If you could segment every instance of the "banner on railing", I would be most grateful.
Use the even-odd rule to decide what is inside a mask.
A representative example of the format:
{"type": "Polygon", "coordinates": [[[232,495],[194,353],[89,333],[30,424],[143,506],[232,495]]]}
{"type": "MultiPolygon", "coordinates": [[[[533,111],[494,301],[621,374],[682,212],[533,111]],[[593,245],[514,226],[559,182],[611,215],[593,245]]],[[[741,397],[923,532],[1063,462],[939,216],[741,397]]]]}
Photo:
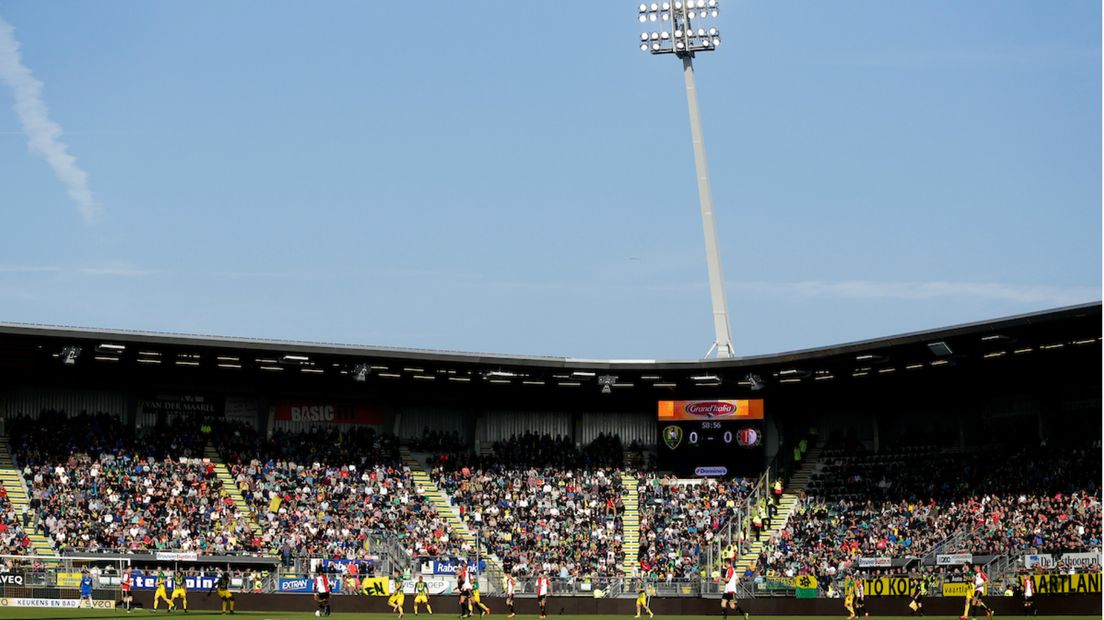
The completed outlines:
{"type": "MultiPolygon", "coordinates": [[[[449,559],[445,560],[437,560],[425,561],[421,563],[421,573],[428,575],[455,575],[458,571],[460,564],[460,559],[449,559]]],[[[486,565],[485,561],[481,560],[477,563],[470,564],[471,570],[477,574],[485,571],[486,565]]]]}
{"type": "Polygon", "coordinates": [[[186,561],[193,562],[198,561],[198,553],[178,552],[155,552],[154,555],[155,559],[159,561],[173,562],[178,561],[186,561]]]}
{"type": "Polygon", "coordinates": [[[22,574],[14,573],[0,573],[0,586],[21,586],[25,585],[25,579],[22,574]]]}
{"type": "Polygon", "coordinates": [[[1097,552],[1078,552],[1074,553],[1065,553],[1057,558],[1051,554],[1028,554],[1023,556],[1023,561],[1025,568],[1031,569],[1037,567],[1045,569],[1051,569],[1056,567],[1059,562],[1063,563],[1069,566],[1088,566],[1101,563],[1101,554],[1097,552]]]}
{"type": "MultiPolygon", "coordinates": [[[[80,599],[52,599],[30,598],[9,598],[5,597],[0,599],[0,609],[12,607],[57,608],[66,608],[73,609],[79,607],[80,599]]],[[[97,609],[114,609],[115,603],[113,600],[94,600],[92,603],[92,608],[97,609]]]]}
{"type": "Polygon", "coordinates": [[[860,568],[881,567],[892,567],[892,558],[885,557],[869,558],[862,557],[857,560],[858,565],[860,568]]]}
{"type": "Polygon", "coordinates": [[[373,577],[361,582],[361,593],[372,596],[389,596],[391,592],[390,581],[387,577],[373,577]]]}
{"type": "Polygon", "coordinates": [[[806,575],[800,575],[793,577],[770,577],[766,579],[770,582],[776,582],[790,588],[801,589],[815,589],[819,586],[816,576],[806,575]]]}
{"type": "Polygon", "coordinates": [[[867,579],[863,581],[865,588],[865,594],[868,596],[909,596],[918,584],[918,580],[904,577],[883,577],[881,578],[867,579]]]}
{"type": "MultiPolygon", "coordinates": [[[[281,593],[313,593],[313,580],[307,576],[300,578],[280,578],[278,581],[278,591],[281,593]]],[[[342,583],[340,578],[330,578],[330,588],[332,593],[339,594],[342,592],[342,583]]]]}
{"type": "Polygon", "coordinates": [[[953,554],[936,554],[936,564],[940,566],[957,565],[973,563],[973,555],[969,553],[957,553],[953,554]]]}
{"type": "Polygon", "coordinates": [[[349,570],[350,565],[355,564],[362,564],[366,561],[355,559],[325,559],[321,560],[311,560],[311,570],[316,571],[320,565],[324,572],[331,573],[346,574],[349,570]]]}

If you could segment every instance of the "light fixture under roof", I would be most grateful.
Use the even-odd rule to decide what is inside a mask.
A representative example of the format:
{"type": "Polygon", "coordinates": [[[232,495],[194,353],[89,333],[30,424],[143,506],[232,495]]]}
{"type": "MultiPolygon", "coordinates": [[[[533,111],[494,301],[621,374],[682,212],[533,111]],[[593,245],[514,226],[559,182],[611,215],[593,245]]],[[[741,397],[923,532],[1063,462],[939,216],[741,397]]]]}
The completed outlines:
{"type": "Polygon", "coordinates": [[[953,355],[953,351],[947,343],[943,341],[928,343],[927,347],[928,347],[932,354],[938,357],[945,357],[953,355]]]}

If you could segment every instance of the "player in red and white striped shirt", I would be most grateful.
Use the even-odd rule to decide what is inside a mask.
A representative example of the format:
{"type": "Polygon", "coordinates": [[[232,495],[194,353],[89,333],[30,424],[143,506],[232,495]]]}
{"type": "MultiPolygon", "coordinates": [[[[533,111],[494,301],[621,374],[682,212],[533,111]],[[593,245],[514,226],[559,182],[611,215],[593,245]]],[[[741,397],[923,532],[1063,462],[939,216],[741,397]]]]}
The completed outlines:
{"type": "Polygon", "coordinates": [[[459,599],[459,603],[461,611],[461,618],[470,618],[472,615],[472,606],[471,604],[473,595],[472,588],[472,577],[466,560],[462,560],[457,571],[457,582],[460,593],[459,599]]]}
{"type": "Polygon", "coordinates": [[[1037,615],[1034,596],[1035,592],[1034,580],[1030,574],[1025,574],[1023,577],[1022,589],[1023,587],[1023,601],[1024,615],[1037,615]]]}
{"type": "Polygon", "coordinates": [[[745,620],[747,620],[749,614],[741,607],[736,599],[738,576],[736,569],[732,562],[728,562],[724,579],[724,588],[721,600],[722,617],[727,618],[729,609],[744,616],[745,620]]]}
{"type": "Polygon", "coordinates": [[[516,586],[516,579],[512,574],[508,574],[505,578],[506,607],[509,611],[508,618],[512,618],[516,616],[514,608],[514,598],[516,586]]]}
{"type": "MultiPolygon", "coordinates": [[[[973,568],[974,573],[973,578],[973,585],[970,597],[967,602],[964,614],[961,618],[967,618],[974,615],[973,611],[975,607],[980,607],[985,610],[987,619],[992,617],[992,610],[982,601],[982,596],[985,594],[986,586],[989,580],[988,576],[982,571],[981,567],[975,565],[973,568]]],[[[965,572],[969,572],[969,565],[964,564],[965,572]]]]}
{"type": "Polygon", "coordinates": [[[331,588],[329,577],[323,572],[316,575],[313,586],[315,600],[318,606],[318,611],[316,615],[322,615],[329,616],[331,612],[330,602],[331,588]]]}
{"type": "Polygon", "coordinates": [[[541,573],[536,582],[536,589],[539,611],[539,618],[547,618],[547,597],[550,593],[550,581],[546,573],[541,573]]]}

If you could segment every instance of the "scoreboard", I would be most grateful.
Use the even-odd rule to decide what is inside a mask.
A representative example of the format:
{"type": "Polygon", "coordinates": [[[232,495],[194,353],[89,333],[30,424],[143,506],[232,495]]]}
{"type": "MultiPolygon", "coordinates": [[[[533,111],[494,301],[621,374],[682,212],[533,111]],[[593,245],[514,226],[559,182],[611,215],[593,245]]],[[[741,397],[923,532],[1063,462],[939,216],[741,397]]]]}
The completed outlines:
{"type": "Polygon", "coordinates": [[[765,464],[764,408],[762,399],[721,400],[659,401],[657,419],[659,467],[671,471],[680,477],[740,475],[758,475],[765,464]]]}

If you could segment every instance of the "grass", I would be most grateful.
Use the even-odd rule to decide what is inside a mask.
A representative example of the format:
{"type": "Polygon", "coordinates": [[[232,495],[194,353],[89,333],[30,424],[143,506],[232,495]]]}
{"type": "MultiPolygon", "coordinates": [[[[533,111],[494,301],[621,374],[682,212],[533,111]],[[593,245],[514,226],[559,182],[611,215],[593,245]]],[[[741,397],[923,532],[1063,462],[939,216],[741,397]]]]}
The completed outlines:
{"type": "MultiPolygon", "coordinates": [[[[239,612],[233,616],[222,616],[218,612],[196,611],[187,614],[177,613],[170,615],[162,611],[155,613],[143,610],[136,610],[129,614],[122,611],[104,610],[9,608],[0,608],[0,620],[17,619],[36,620],[102,620],[106,618],[143,618],[164,617],[209,620],[216,618],[241,618],[245,620],[312,620],[316,617],[310,612],[239,612]]],[[[384,613],[340,613],[335,611],[332,617],[338,620],[395,620],[395,615],[384,613]]],[[[751,616],[755,620],[821,620],[835,616],[751,616]]],[[[623,620],[632,618],[632,614],[604,615],[570,616],[574,620],[623,620]]],[[[1098,620],[1097,616],[1037,616],[1032,620],[1098,620]]],[[[720,620],[718,616],[669,616],[680,620],[720,620]]],[[[437,613],[436,617],[442,620],[455,620],[455,614],[437,613]]],[[[537,615],[527,616],[518,614],[517,620],[537,620],[537,615]]],[[[403,620],[415,620],[413,614],[408,613],[403,620]]],[[[879,617],[879,619],[893,620],[893,617],[879,617]]],[[[499,618],[505,619],[505,615],[495,614],[499,618]]],[[[935,615],[928,618],[940,618],[935,615]]],[[[839,619],[845,617],[840,613],[839,619]]],[[[902,619],[910,617],[901,615],[902,619]]]]}

